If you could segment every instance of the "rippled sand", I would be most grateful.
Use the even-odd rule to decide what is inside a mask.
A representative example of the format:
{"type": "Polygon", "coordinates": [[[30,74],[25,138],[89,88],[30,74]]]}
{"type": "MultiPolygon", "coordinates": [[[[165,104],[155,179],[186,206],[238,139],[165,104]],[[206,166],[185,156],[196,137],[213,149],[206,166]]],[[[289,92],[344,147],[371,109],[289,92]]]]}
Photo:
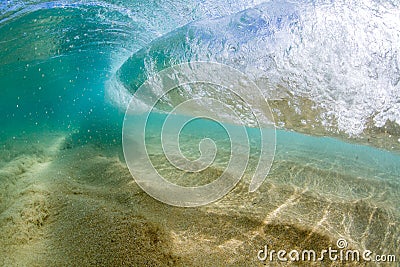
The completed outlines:
{"type": "MultiPolygon", "coordinates": [[[[150,197],[136,185],[122,159],[119,141],[109,144],[95,141],[80,142],[79,136],[58,132],[53,133],[47,132],[32,135],[24,139],[11,137],[1,143],[0,184],[0,266],[108,266],[112,265],[145,266],[261,266],[272,263],[257,260],[257,252],[267,244],[273,249],[313,249],[317,251],[336,246],[337,238],[346,238],[350,248],[371,250],[376,253],[399,254],[399,183],[391,180],[379,181],[360,176],[347,174],[340,170],[315,164],[311,157],[284,145],[278,146],[277,155],[270,174],[260,189],[255,193],[248,193],[248,175],[233,191],[220,201],[200,208],[178,208],[163,204],[150,197]]],[[[221,171],[216,167],[195,177],[200,180],[221,171]]],[[[154,159],[162,165],[163,157],[155,155],[154,159]]],[[[294,264],[309,266],[308,262],[294,264]]]]}

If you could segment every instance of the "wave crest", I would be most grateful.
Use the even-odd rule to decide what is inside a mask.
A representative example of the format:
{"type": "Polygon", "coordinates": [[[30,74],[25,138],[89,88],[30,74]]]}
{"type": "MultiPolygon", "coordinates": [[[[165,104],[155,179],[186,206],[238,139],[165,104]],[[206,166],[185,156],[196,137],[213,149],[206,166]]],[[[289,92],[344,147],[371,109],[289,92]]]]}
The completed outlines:
{"type": "Polygon", "coordinates": [[[124,63],[117,73],[118,79],[129,92],[133,93],[148,77],[171,65],[193,61],[214,61],[226,64],[246,73],[252,77],[263,91],[266,98],[277,103],[274,109],[278,125],[289,127],[297,122],[290,121],[292,116],[278,116],[293,111],[304,117],[300,124],[308,124],[312,127],[323,127],[326,132],[337,133],[342,132],[350,136],[362,135],[368,129],[383,127],[389,122],[400,125],[399,105],[400,101],[400,74],[398,45],[400,41],[400,9],[392,3],[380,3],[373,0],[361,3],[351,3],[337,2],[330,4],[305,2],[297,4],[282,2],[265,3],[229,16],[216,19],[205,19],[187,25],[157,39],[136,53],[124,63]],[[281,105],[278,101],[284,101],[285,105],[281,105]]]}

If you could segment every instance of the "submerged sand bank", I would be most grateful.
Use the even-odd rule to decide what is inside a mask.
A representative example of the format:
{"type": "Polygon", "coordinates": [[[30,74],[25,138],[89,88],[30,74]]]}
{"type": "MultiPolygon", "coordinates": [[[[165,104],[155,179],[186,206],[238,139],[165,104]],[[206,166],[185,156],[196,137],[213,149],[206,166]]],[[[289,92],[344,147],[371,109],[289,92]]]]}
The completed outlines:
{"type": "MultiPolygon", "coordinates": [[[[65,133],[47,133],[31,148],[30,142],[12,139],[3,141],[0,170],[0,265],[9,266],[169,266],[261,266],[270,262],[260,262],[257,258],[257,252],[267,244],[275,250],[312,249],[319,251],[335,245],[338,238],[345,238],[351,248],[360,249],[368,248],[376,253],[399,254],[398,241],[400,237],[398,204],[400,199],[398,183],[387,181],[378,182],[345,174],[334,170],[320,169],[294,156],[290,157],[278,154],[268,179],[256,193],[247,193],[247,183],[242,182],[233,191],[220,201],[201,208],[180,208],[168,206],[151,198],[136,185],[121,157],[120,145],[104,145],[95,142],[82,145],[65,133]]],[[[310,262],[299,264],[309,266],[310,262]]]]}

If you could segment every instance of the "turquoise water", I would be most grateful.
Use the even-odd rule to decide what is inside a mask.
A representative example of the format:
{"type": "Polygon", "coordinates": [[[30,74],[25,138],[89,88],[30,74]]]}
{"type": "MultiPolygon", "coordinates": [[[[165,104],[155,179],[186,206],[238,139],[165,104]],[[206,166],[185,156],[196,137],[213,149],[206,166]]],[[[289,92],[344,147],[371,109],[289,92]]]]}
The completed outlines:
{"type": "MultiPolygon", "coordinates": [[[[187,186],[203,185],[215,180],[228,165],[232,150],[242,153],[242,146],[249,148],[248,163],[243,176],[245,186],[234,190],[214,206],[217,213],[224,214],[224,209],[246,213],[252,220],[263,218],[281,204],[279,199],[291,190],[309,193],[312,199],[299,208],[296,203],[280,218],[286,223],[302,225],[312,232],[321,231],[332,239],[344,236],[356,247],[373,249],[381,253],[399,254],[400,190],[400,82],[398,43],[400,43],[399,3],[391,1],[368,1],[361,3],[302,1],[295,3],[280,1],[238,1],[227,3],[216,1],[17,1],[0,2],[0,157],[1,179],[8,182],[9,163],[18,160],[25,155],[45,154],[54,147],[37,147],[39,143],[53,142],[54,134],[63,133],[62,144],[54,159],[70,149],[85,149],[95,145],[98,155],[111,154],[120,160],[127,173],[122,146],[122,136],[125,111],[132,96],[146,79],[175,64],[197,61],[220,62],[244,72],[259,86],[260,92],[250,91],[246,94],[255,101],[267,98],[277,128],[275,157],[268,176],[255,195],[257,199],[268,200],[271,204],[251,204],[247,186],[259,162],[262,141],[259,128],[255,127],[247,107],[225,89],[183,88],[182,94],[165,98],[163,104],[172,106],[189,99],[200,99],[197,108],[208,109],[208,102],[199,98],[207,95],[234,106],[245,123],[231,126],[232,117],[220,123],[204,119],[193,120],[184,127],[179,138],[182,154],[192,161],[200,157],[199,144],[203,138],[213,139],[217,148],[215,160],[208,171],[191,173],[177,169],[165,158],[161,144],[161,133],[166,114],[153,112],[147,121],[146,144],[151,162],[168,180],[187,186]],[[232,144],[224,127],[243,127],[249,137],[240,144],[232,144]],[[313,205],[318,202],[326,204],[331,208],[317,210],[313,205]],[[309,208],[315,209],[313,214],[304,212],[309,208]],[[244,203],[238,203],[238,198],[243,198],[244,203]],[[20,141],[26,145],[21,150],[20,141]]],[[[172,115],[189,119],[198,110],[194,107],[184,114],[172,115]]],[[[0,197],[10,196],[6,185],[1,187],[0,197]]],[[[65,168],[73,169],[80,165],[65,161],[65,168]]],[[[14,202],[2,199],[1,204],[14,202]]],[[[148,92],[150,99],[156,90],[148,92]]],[[[74,171],[86,173],[79,168],[74,171]]]]}
{"type": "MultiPolygon", "coordinates": [[[[328,137],[316,137],[283,130],[277,130],[276,135],[276,157],[280,160],[289,160],[299,161],[308,166],[312,166],[316,168],[345,174],[354,177],[358,177],[364,179],[391,183],[397,189],[400,182],[400,155],[383,150],[368,146],[355,144],[328,137]]],[[[224,127],[228,124],[222,124],[214,121],[199,118],[183,117],[184,120],[188,122],[182,129],[178,138],[181,145],[182,155],[193,160],[201,156],[198,145],[203,139],[208,138],[212,139],[218,149],[215,164],[222,164],[221,168],[226,165],[229,159],[231,149],[241,149],[238,147],[231,148],[234,144],[230,142],[229,133],[224,127]]],[[[146,145],[149,150],[149,154],[163,154],[161,135],[167,115],[165,114],[151,113],[148,120],[148,124],[146,128],[146,145]]],[[[260,155],[261,133],[257,128],[246,128],[250,148],[249,155],[250,159],[249,168],[254,167],[260,155]]]]}

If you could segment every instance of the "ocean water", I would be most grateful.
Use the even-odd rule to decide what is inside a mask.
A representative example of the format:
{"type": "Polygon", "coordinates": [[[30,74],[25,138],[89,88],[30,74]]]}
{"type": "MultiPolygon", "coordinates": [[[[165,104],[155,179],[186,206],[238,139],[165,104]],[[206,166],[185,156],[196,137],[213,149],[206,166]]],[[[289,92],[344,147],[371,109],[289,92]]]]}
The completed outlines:
{"type": "MultiPolygon", "coordinates": [[[[12,1],[0,1],[0,265],[70,265],[105,266],[126,264],[136,266],[194,265],[241,266],[269,264],[257,259],[257,252],[267,244],[277,249],[325,249],[336,246],[336,239],[345,238],[350,249],[371,250],[376,255],[395,255],[400,261],[400,47],[400,4],[396,1],[246,1],[113,1],[12,1]],[[129,163],[132,155],[142,160],[141,141],[145,142],[146,158],[160,175],[170,182],[187,187],[203,186],[217,180],[228,169],[227,175],[233,182],[224,195],[204,206],[190,208],[174,207],[156,200],[146,194],[141,183],[151,173],[140,160],[133,171],[129,163]],[[241,71],[252,83],[239,80],[229,72],[203,73],[196,78],[204,84],[181,84],[161,97],[147,118],[145,132],[139,127],[144,114],[128,109],[146,107],[160,94],[158,86],[141,87],[146,80],[157,81],[159,73],[177,65],[196,62],[214,62],[241,71]],[[163,134],[166,118],[187,122],[178,135],[174,131],[163,134]],[[206,76],[220,77],[221,85],[208,84],[202,80],[206,76]],[[124,145],[124,139],[138,146],[129,153],[124,145]],[[256,189],[249,192],[255,173],[259,174],[256,189]],[[238,95],[223,83],[242,88],[238,95]],[[186,101],[191,102],[179,110],[172,110],[186,101]],[[180,155],[164,153],[167,147],[180,155]],[[197,171],[187,171],[192,162],[197,171]],[[233,155],[239,158],[230,165],[233,155]],[[130,102],[134,94],[141,97],[130,102]]],[[[186,79],[175,73],[170,79],[186,79]]],[[[335,266],[336,262],[324,261],[327,266],[335,266]]]]}

